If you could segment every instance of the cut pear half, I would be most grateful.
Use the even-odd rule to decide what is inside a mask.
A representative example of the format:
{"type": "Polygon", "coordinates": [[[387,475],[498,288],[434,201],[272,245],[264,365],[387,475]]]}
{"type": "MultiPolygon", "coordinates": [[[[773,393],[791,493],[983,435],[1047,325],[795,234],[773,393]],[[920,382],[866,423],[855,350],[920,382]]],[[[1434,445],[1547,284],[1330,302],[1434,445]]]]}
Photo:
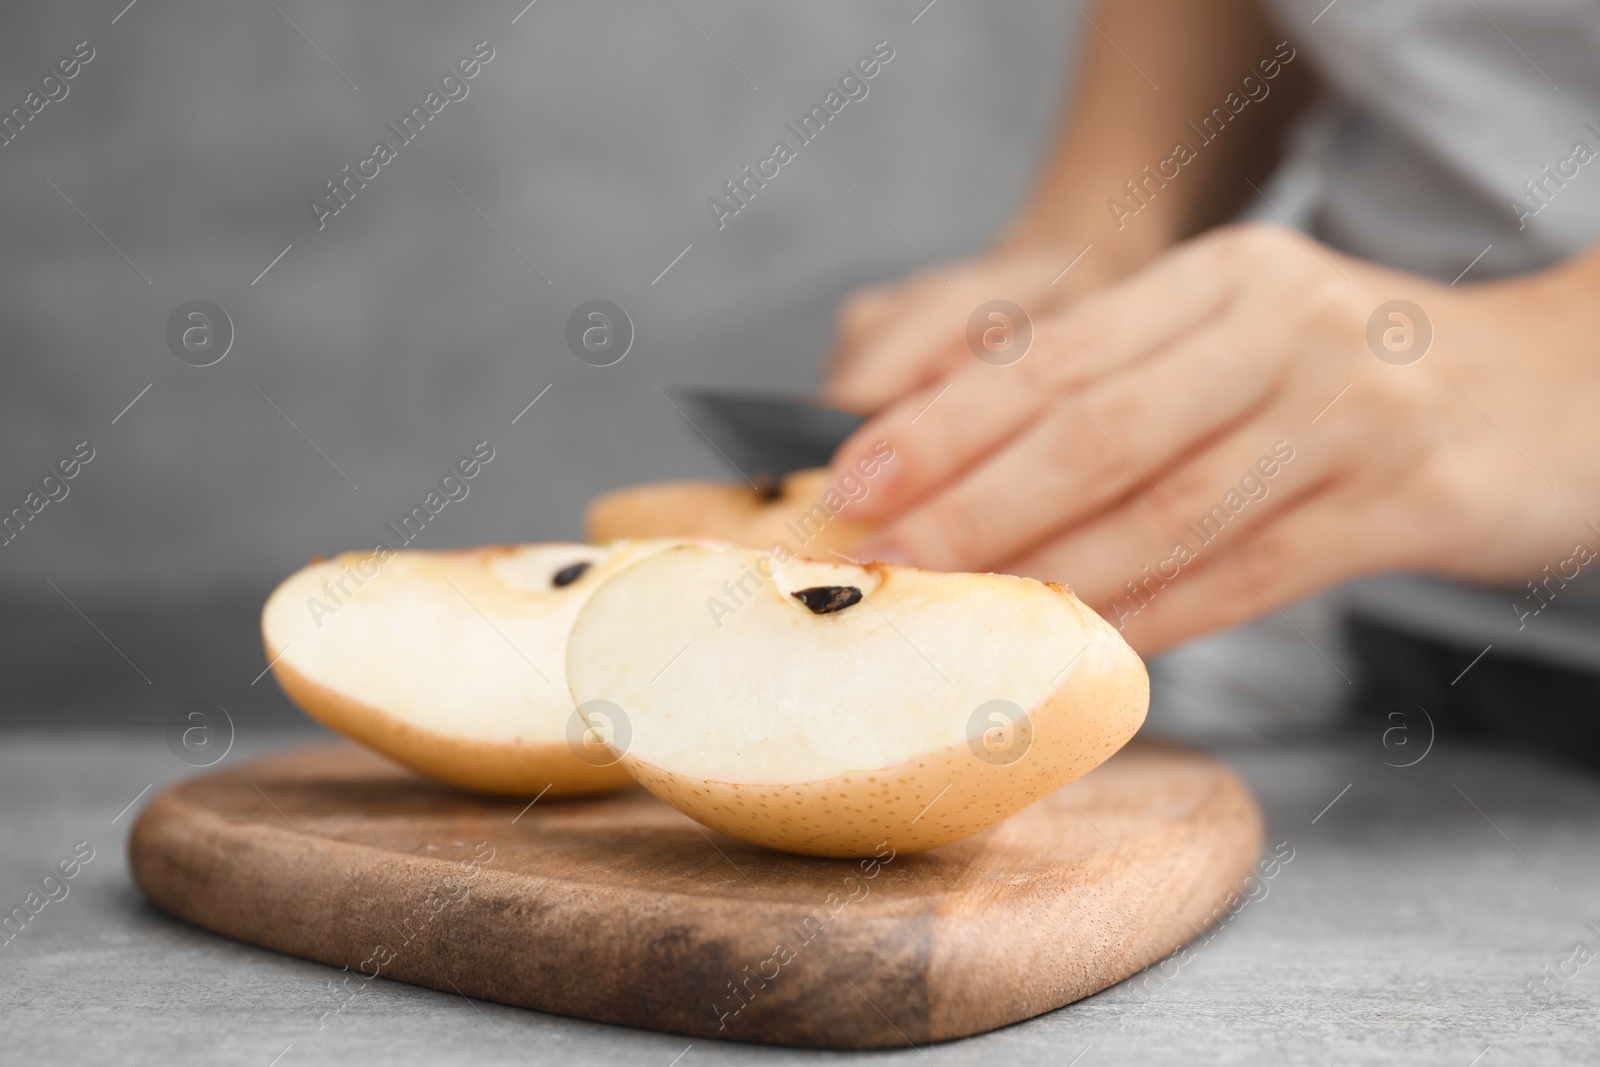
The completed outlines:
{"type": "Polygon", "coordinates": [[[565,676],[565,648],[570,627],[583,604],[609,573],[664,546],[656,542],[621,542],[608,546],[556,543],[450,551],[349,554],[310,565],[282,582],[264,606],[262,626],[267,655],[280,686],[310,717],[426,776],[471,790],[504,795],[575,795],[610,790],[628,783],[627,773],[574,713],[565,676]]]}
{"type": "Polygon", "coordinates": [[[630,773],[655,794],[705,825],[761,846],[819,856],[857,856],[928,849],[974,834],[1089,771],[1118,750],[1141,726],[1149,701],[1145,666],[1116,631],[1061,586],[1008,575],[939,573],[901,566],[774,559],[756,551],[686,543],[641,559],[612,574],[581,609],[568,642],[567,676],[580,715],[604,731],[630,773]]]}
{"type": "Polygon", "coordinates": [[[787,554],[826,559],[834,552],[849,552],[869,531],[869,526],[844,514],[844,504],[870,490],[865,480],[852,479],[848,486],[835,482],[824,468],[794,472],[765,490],[742,483],[694,482],[689,481],[654,483],[619,489],[596,498],[589,506],[586,521],[588,537],[599,543],[616,538],[704,538],[770,551],[781,545],[787,554]]]}

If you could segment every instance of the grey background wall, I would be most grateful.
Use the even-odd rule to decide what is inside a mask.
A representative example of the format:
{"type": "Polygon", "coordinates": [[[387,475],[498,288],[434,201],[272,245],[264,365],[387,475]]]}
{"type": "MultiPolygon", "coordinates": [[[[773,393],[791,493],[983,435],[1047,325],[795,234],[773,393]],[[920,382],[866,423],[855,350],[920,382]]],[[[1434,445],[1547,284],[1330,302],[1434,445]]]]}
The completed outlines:
{"type": "Polygon", "coordinates": [[[81,590],[134,597],[269,581],[313,553],[371,541],[477,440],[490,439],[501,458],[429,535],[433,543],[577,535],[580,506],[594,492],[630,480],[713,473],[712,459],[653,386],[695,381],[803,389],[815,384],[835,301],[852,286],[920,266],[918,254],[846,182],[852,179],[916,245],[937,259],[979,247],[1020,197],[1047,130],[1078,15],[1043,4],[939,4],[911,26],[921,4],[578,3],[540,0],[513,26],[519,3],[235,3],[141,0],[111,24],[125,1],[21,7],[4,15],[0,101],[20,101],[56,59],[87,39],[97,56],[0,156],[5,272],[1,307],[10,354],[0,375],[0,493],[9,505],[80,439],[94,443],[97,461],[0,559],[7,590],[37,590],[44,572],[81,590]],[[856,102],[720,233],[704,201],[742,166],[768,154],[773,141],[880,38],[897,54],[856,102]],[[496,53],[470,85],[320,233],[306,202],[389,131],[481,39],[496,53]],[[575,360],[563,340],[569,311],[595,296],[618,301],[635,320],[638,342],[621,365],[597,370],[575,360]],[[169,312],[191,298],[213,299],[233,317],[238,340],[221,364],[197,370],[172,356],[163,333],[169,312]],[[153,388],[113,427],[109,422],[148,382],[153,388]],[[541,404],[512,427],[520,408],[552,382],[541,404]],[[295,246],[253,287],[250,281],[288,244],[295,246]],[[656,285],[650,282],[688,244],[692,249],[656,285]]]}
{"type": "Polygon", "coordinates": [[[199,695],[260,669],[248,621],[271,584],[314,554],[372,543],[478,440],[491,441],[497,458],[416,542],[426,546],[578,536],[584,501],[616,484],[721,473],[715,458],[656,389],[686,382],[808,390],[817,382],[837,300],[851,288],[923,265],[979,249],[1019,202],[1046,142],[1082,19],[1068,4],[938,2],[873,3],[535,2],[444,3],[150,0],[11,4],[0,17],[0,104],[9,111],[81,40],[95,57],[0,153],[0,503],[14,507],[77,442],[90,441],[96,459],[0,553],[3,656],[10,694],[110,705],[199,695]],[[746,163],[754,164],[879,39],[892,43],[896,56],[835,121],[719,232],[705,202],[746,163]],[[306,202],[371,147],[480,40],[495,49],[464,100],[450,104],[320,231],[306,202]],[[622,363],[599,369],[578,362],[564,342],[569,312],[594,297],[614,300],[631,314],[638,339],[622,363]],[[164,330],[174,308],[197,297],[222,305],[237,329],[232,351],[214,367],[189,367],[169,351],[164,330]]]}

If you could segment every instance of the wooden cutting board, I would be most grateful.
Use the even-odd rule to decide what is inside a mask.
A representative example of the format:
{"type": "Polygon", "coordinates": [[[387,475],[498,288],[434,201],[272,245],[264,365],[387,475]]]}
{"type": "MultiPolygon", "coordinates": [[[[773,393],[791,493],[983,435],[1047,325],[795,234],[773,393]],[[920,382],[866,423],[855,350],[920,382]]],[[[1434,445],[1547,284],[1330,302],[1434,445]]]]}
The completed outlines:
{"type": "Polygon", "coordinates": [[[207,930],[338,967],[320,1012],[330,1017],[354,1003],[374,975],[559,1014],[703,1037],[832,1048],[900,1047],[973,1034],[1052,1010],[1118,982],[1193,939],[1258,860],[1263,823],[1247,788],[1220,762],[1190,749],[1137,740],[1098,770],[976,837],[923,854],[894,854],[886,845],[877,860],[826,860],[770,852],[706,830],[638,788],[592,800],[524,802],[479,797],[427,781],[352,746],[300,749],[174,785],[152,799],[132,833],[129,862],[136,882],[156,905],[207,930]]]}

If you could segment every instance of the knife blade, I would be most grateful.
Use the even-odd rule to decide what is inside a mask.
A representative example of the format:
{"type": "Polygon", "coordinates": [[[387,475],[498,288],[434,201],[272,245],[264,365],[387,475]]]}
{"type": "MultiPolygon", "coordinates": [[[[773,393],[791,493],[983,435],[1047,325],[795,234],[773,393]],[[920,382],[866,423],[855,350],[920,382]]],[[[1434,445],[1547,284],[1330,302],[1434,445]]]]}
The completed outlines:
{"type": "Polygon", "coordinates": [[[726,464],[746,479],[779,478],[798,470],[826,466],[836,449],[866,420],[860,415],[818,406],[796,397],[705,389],[674,389],[681,412],[699,434],[711,444],[726,464]]]}

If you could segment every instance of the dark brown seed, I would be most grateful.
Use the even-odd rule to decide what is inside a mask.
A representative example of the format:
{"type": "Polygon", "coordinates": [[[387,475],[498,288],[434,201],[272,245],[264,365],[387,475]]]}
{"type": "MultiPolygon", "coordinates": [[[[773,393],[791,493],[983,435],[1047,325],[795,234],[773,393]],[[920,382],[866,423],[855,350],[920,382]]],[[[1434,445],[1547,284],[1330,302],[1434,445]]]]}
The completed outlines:
{"type": "Polygon", "coordinates": [[[566,586],[578,580],[591,566],[590,561],[582,561],[570,565],[556,572],[553,577],[552,582],[553,586],[558,588],[566,586]]]}
{"type": "Polygon", "coordinates": [[[790,594],[800,601],[815,614],[822,615],[838,612],[859,602],[863,598],[860,588],[849,586],[819,586],[796,591],[790,594]]]}
{"type": "Polygon", "coordinates": [[[761,473],[756,476],[754,480],[756,496],[759,502],[768,503],[778,500],[783,496],[783,489],[781,481],[769,473],[761,473]]]}

